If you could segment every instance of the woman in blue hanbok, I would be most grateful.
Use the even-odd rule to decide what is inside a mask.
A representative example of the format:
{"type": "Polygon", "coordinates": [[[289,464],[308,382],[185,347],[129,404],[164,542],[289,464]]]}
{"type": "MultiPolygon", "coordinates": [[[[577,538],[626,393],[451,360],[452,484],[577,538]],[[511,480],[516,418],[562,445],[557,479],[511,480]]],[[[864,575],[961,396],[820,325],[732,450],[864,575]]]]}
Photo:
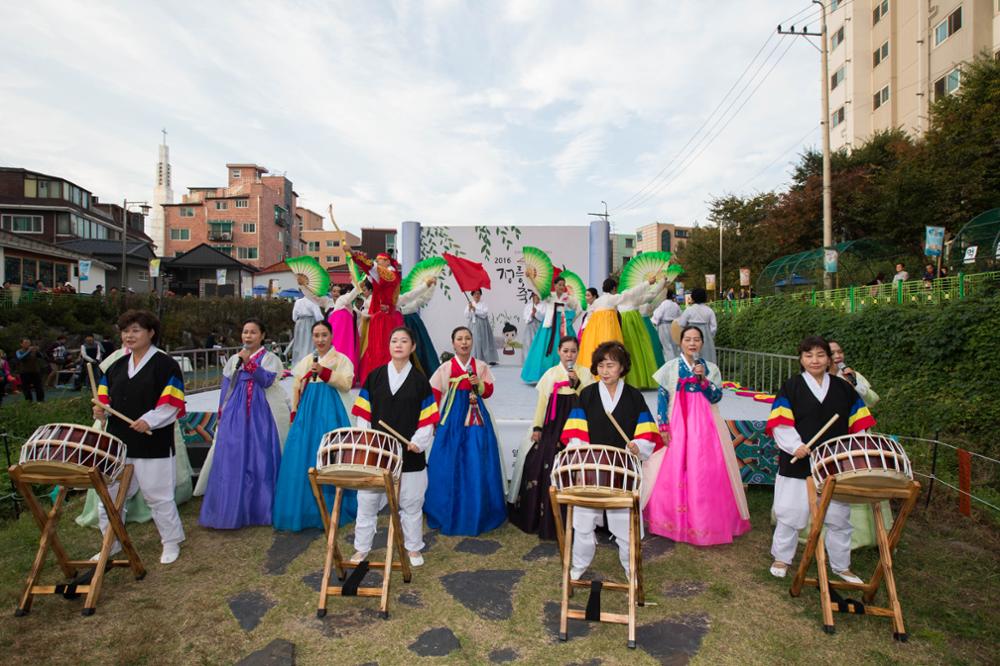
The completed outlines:
{"type": "Polygon", "coordinates": [[[566,290],[566,284],[563,278],[557,277],[553,283],[553,291],[545,301],[545,317],[542,326],[534,336],[521,373],[522,380],[531,384],[537,383],[546,371],[559,363],[558,342],[567,335],[574,335],[573,322],[577,307],[576,302],[566,290]]]}
{"type": "MultiPolygon", "coordinates": [[[[323,522],[308,477],[308,469],[317,465],[317,453],[323,436],[329,431],[350,426],[343,396],[350,390],[354,379],[354,366],[347,357],[332,347],[332,328],[327,321],[316,322],[312,330],[313,352],[293,367],[292,423],[280,464],[273,511],[273,526],[279,530],[299,531],[308,528],[323,528],[323,522]]],[[[340,522],[346,524],[353,521],[357,510],[356,490],[344,490],[340,522]]],[[[328,506],[333,506],[335,490],[334,486],[324,485],[323,490],[328,506]]]]}

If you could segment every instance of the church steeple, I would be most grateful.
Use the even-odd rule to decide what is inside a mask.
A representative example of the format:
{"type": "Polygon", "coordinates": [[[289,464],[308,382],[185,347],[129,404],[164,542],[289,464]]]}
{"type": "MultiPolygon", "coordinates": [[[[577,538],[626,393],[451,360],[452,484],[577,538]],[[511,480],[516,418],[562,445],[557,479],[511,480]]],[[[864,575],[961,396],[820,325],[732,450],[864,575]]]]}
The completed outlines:
{"type": "Polygon", "coordinates": [[[173,203],[171,168],[169,160],[169,148],[166,143],[167,131],[164,127],[161,131],[163,136],[162,143],[158,146],[159,156],[156,169],[154,190],[152,200],[153,206],[150,214],[146,219],[146,232],[153,240],[157,252],[161,253],[166,245],[164,218],[164,212],[161,204],[173,203]]]}

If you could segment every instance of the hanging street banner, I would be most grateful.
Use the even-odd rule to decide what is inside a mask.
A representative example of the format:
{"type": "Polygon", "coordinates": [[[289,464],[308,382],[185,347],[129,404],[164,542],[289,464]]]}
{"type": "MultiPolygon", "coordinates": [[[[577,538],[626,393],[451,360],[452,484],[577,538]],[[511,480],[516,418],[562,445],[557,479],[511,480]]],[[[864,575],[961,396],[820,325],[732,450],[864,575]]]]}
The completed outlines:
{"type": "Polygon", "coordinates": [[[153,258],[149,260],[149,276],[152,278],[158,278],[160,274],[160,270],[161,258],[153,258]]]}
{"type": "Polygon", "coordinates": [[[945,227],[930,226],[926,226],[925,251],[925,256],[937,257],[942,255],[943,245],[945,231],[945,227]]]}
{"type": "Polygon", "coordinates": [[[92,263],[92,260],[80,260],[78,263],[78,275],[80,281],[85,281],[89,279],[89,275],[92,263]]]}
{"type": "Polygon", "coordinates": [[[978,246],[973,245],[967,248],[965,252],[963,263],[966,264],[971,264],[975,263],[977,255],[978,250],[978,246]]]}
{"type": "Polygon", "coordinates": [[[741,287],[749,287],[751,284],[751,274],[749,268],[739,268],[740,284],[741,287]]]}
{"type": "Polygon", "coordinates": [[[836,249],[824,249],[824,271],[828,273],[836,273],[838,269],[838,253],[836,249]]]}
{"type": "Polygon", "coordinates": [[[705,277],[706,290],[710,293],[714,293],[716,286],[716,274],[706,274],[705,277]]]}

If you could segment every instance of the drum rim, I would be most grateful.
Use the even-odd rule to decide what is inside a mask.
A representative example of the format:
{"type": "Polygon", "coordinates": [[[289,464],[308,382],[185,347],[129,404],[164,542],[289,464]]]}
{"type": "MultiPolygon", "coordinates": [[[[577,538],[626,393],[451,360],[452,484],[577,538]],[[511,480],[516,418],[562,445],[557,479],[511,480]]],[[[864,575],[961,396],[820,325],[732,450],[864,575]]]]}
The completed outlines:
{"type": "MultiPolygon", "coordinates": [[[[603,495],[629,496],[640,492],[643,484],[642,466],[639,457],[626,448],[602,444],[586,444],[565,448],[558,452],[553,461],[550,477],[550,483],[560,494],[589,489],[602,491],[603,495]],[[564,485],[560,476],[564,474],[578,474],[585,471],[593,471],[619,475],[623,479],[632,479],[634,483],[630,489],[583,483],[568,485],[564,485]],[[629,464],[625,467],[614,466],[607,463],[577,461],[564,464],[563,459],[569,456],[594,453],[608,452],[610,458],[615,455],[629,464]]],[[[581,496],[595,496],[577,492],[581,496]]]]}

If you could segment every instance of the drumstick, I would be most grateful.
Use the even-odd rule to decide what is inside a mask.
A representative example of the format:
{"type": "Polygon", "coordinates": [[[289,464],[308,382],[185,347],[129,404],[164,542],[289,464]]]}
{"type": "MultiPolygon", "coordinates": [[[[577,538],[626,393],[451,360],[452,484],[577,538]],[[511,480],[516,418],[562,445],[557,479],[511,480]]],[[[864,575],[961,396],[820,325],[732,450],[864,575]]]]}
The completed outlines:
{"type": "MultiPolygon", "coordinates": [[[[838,414],[834,414],[822,428],[811,438],[809,442],[804,445],[808,451],[826,431],[838,420],[839,416],[838,414]]],[[[793,464],[799,460],[803,459],[793,457],[792,462],[793,464]]]]}
{"type": "Polygon", "coordinates": [[[625,442],[626,446],[627,447],[631,440],[625,433],[617,421],[613,416],[611,412],[605,412],[614,427],[618,432],[625,442]]]}
{"type": "MultiPolygon", "coordinates": [[[[124,421],[129,425],[133,425],[136,421],[130,418],[106,404],[102,403],[96,398],[92,400],[92,404],[98,406],[110,414],[124,421]]],[[[152,436],[152,432],[147,430],[144,434],[148,436],[152,436]]]]}
{"type": "Polygon", "coordinates": [[[408,447],[410,446],[414,446],[411,441],[410,441],[404,437],[391,427],[382,420],[378,420],[378,424],[388,432],[408,447]]]}

